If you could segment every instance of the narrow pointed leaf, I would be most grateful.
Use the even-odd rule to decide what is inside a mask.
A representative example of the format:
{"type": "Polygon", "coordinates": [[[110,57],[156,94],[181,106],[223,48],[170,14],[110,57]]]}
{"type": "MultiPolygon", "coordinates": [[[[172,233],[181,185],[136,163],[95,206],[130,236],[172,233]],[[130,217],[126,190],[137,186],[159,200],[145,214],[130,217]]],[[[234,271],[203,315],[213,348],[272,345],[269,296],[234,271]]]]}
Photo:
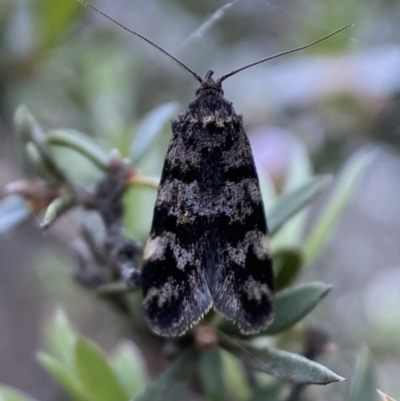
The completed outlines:
{"type": "Polygon", "coordinates": [[[328,293],[332,287],[323,283],[310,283],[287,289],[276,294],[275,318],[271,325],[262,333],[266,334],[274,334],[284,330],[290,327],[299,321],[309,313],[328,293]]]}
{"type": "Polygon", "coordinates": [[[389,396],[385,393],[379,390],[377,390],[379,397],[379,401],[396,401],[395,399],[389,396]]]}
{"type": "Polygon", "coordinates": [[[221,354],[217,346],[215,346],[210,349],[203,351],[200,355],[199,368],[200,378],[204,394],[207,396],[210,401],[223,401],[225,398],[225,387],[224,385],[221,354]]]}
{"type": "Polygon", "coordinates": [[[50,172],[53,178],[59,182],[67,182],[65,175],[58,166],[53,158],[47,143],[46,142],[46,136],[43,130],[33,116],[25,106],[19,106],[15,115],[15,119],[14,119],[17,132],[21,140],[26,146],[29,152],[31,152],[35,163],[40,163],[43,165],[43,169],[50,172]]]}
{"type": "Polygon", "coordinates": [[[14,121],[18,135],[22,143],[34,142],[35,143],[45,143],[45,133],[36,120],[25,105],[20,105],[17,109],[15,114],[14,121]]]}
{"type": "Polygon", "coordinates": [[[78,401],[94,401],[95,399],[90,397],[89,395],[82,386],[78,378],[73,370],[62,363],[47,353],[40,352],[37,354],[37,358],[40,363],[56,381],[65,392],[70,395],[73,400],[78,401]]]}
{"type": "Polygon", "coordinates": [[[100,401],[121,401],[128,400],[129,398],[114,372],[112,368],[104,355],[96,345],[81,337],[78,337],[76,342],[75,353],[76,374],[79,378],[85,391],[89,394],[93,400],[100,401]]]}
{"type": "MultiPolygon", "coordinates": [[[[290,133],[286,133],[288,157],[284,183],[284,193],[288,193],[296,190],[310,181],[312,169],[309,155],[305,146],[300,140],[290,133]]],[[[307,210],[300,210],[283,224],[280,229],[272,238],[271,244],[273,249],[278,249],[288,247],[298,247],[303,241],[303,234],[306,223],[307,214],[307,210]]]]}
{"type": "Polygon", "coordinates": [[[73,369],[73,364],[74,360],[73,356],[76,338],[76,334],[73,330],[64,311],[60,307],[56,312],[52,320],[45,330],[45,339],[46,343],[49,348],[52,355],[54,357],[63,364],[73,369]]]}
{"type": "Polygon", "coordinates": [[[287,194],[280,198],[267,214],[268,218],[268,224],[271,235],[276,234],[283,225],[287,221],[298,212],[306,205],[324,188],[328,185],[332,178],[328,176],[315,177],[299,188],[287,194]]]}
{"type": "Polygon", "coordinates": [[[337,375],[325,367],[300,355],[282,350],[269,348],[270,347],[257,348],[244,341],[237,340],[225,339],[224,346],[250,368],[267,373],[275,377],[297,383],[312,384],[327,384],[332,382],[345,380],[337,375]]]}
{"type": "Polygon", "coordinates": [[[35,401],[33,398],[23,393],[22,391],[18,390],[6,385],[0,385],[0,401],[35,401]]]}
{"type": "Polygon", "coordinates": [[[120,382],[123,386],[130,399],[137,395],[141,391],[143,390],[148,381],[145,363],[139,349],[132,342],[124,341],[123,343],[119,344],[116,350],[110,359],[111,365],[120,382]]]}
{"type": "Polygon", "coordinates": [[[148,113],[139,123],[130,149],[130,158],[133,164],[136,164],[147,151],[151,145],[162,131],[163,126],[165,125],[176,111],[178,107],[178,103],[172,102],[160,105],[148,113]]]}
{"type": "Polygon", "coordinates": [[[108,164],[109,158],[107,153],[90,138],[86,135],[78,131],[65,129],[63,130],[58,130],[50,131],[46,136],[47,143],[50,145],[64,147],[74,150],[91,161],[96,166],[102,171],[106,171],[108,168],[108,164]]]}
{"type": "Polygon", "coordinates": [[[342,171],[327,205],[323,211],[320,219],[312,230],[305,242],[303,247],[305,263],[311,264],[323,247],[329,236],[337,224],[345,209],[355,188],[367,166],[371,162],[373,155],[369,152],[363,152],[358,153],[351,158],[342,171]]]}
{"type": "Polygon", "coordinates": [[[57,183],[61,182],[58,177],[54,177],[51,167],[44,161],[40,152],[36,145],[32,142],[28,142],[25,146],[25,151],[27,155],[29,160],[32,164],[36,173],[42,178],[46,181],[51,182],[55,181],[57,183]]]}
{"type": "Polygon", "coordinates": [[[140,394],[131,401],[177,401],[187,386],[192,375],[197,361],[197,356],[195,350],[188,350],[180,355],[169,367],[166,371],[165,371],[140,394]]]}
{"type": "Polygon", "coordinates": [[[76,204],[75,200],[73,196],[69,194],[67,194],[52,201],[48,207],[47,207],[43,221],[40,227],[46,229],[56,222],[56,220],[69,210],[76,204]]]}
{"type": "Polygon", "coordinates": [[[360,353],[357,359],[356,368],[354,376],[352,380],[352,384],[350,394],[346,401],[379,401],[377,390],[377,382],[374,368],[371,359],[370,355],[367,349],[363,349],[360,353]]]}

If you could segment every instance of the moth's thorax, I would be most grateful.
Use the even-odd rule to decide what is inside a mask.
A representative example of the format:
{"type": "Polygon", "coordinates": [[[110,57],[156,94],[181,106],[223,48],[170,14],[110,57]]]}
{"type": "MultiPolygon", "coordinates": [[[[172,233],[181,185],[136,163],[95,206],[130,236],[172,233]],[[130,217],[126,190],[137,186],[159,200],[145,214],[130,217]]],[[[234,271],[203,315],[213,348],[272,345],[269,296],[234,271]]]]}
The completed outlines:
{"type": "Polygon", "coordinates": [[[196,98],[193,102],[192,101],[182,119],[184,123],[194,124],[201,123],[203,127],[214,125],[217,127],[223,127],[227,124],[230,124],[236,122],[240,119],[235,113],[234,109],[231,102],[227,100],[222,96],[218,96],[208,93],[196,98]]]}

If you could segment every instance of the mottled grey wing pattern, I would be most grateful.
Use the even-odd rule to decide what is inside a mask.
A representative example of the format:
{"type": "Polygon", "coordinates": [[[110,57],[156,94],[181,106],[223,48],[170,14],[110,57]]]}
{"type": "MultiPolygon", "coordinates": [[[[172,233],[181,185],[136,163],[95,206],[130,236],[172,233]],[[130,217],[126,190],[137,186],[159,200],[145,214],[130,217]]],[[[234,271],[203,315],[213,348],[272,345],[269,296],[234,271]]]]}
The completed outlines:
{"type": "Polygon", "coordinates": [[[142,273],[142,286],[144,294],[143,303],[146,317],[152,330],[160,335],[171,336],[177,336],[181,335],[202,318],[212,305],[212,299],[205,274],[203,256],[205,252],[205,244],[201,234],[202,230],[199,213],[201,208],[194,183],[187,184],[182,176],[178,176],[173,172],[178,168],[182,173],[192,164],[181,158],[179,166],[175,164],[175,156],[183,151],[181,138],[174,135],[167,154],[156,202],[151,233],[145,249],[142,273]]]}
{"type": "Polygon", "coordinates": [[[181,118],[179,122],[173,122],[173,136],[167,153],[157,197],[150,237],[145,249],[142,273],[143,303],[146,316],[150,326],[156,333],[167,336],[181,335],[194,324],[212,307],[237,324],[242,332],[248,334],[258,332],[270,322],[273,314],[273,282],[267,228],[257,175],[249,143],[243,128],[241,118],[236,115],[230,103],[221,96],[211,93],[199,97],[189,105],[188,111],[181,118]]]}
{"type": "Polygon", "coordinates": [[[214,216],[213,225],[218,241],[218,257],[210,286],[215,309],[229,319],[238,324],[241,332],[245,334],[257,333],[271,322],[273,317],[273,279],[268,232],[258,179],[249,142],[240,121],[239,126],[234,128],[236,140],[231,148],[225,151],[223,160],[230,161],[223,164],[225,168],[225,182],[221,196],[221,207],[214,216]]]}

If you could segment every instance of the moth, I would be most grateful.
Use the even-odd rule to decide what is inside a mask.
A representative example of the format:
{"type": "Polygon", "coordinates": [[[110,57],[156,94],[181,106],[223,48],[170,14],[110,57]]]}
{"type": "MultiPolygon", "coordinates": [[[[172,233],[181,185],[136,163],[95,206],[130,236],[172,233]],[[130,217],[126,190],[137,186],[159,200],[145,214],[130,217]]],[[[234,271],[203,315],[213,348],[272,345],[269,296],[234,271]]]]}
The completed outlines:
{"type": "Polygon", "coordinates": [[[249,142],[244,129],[241,116],[236,114],[231,102],[223,98],[222,79],[213,80],[213,71],[208,71],[197,90],[195,99],[178,121],[172,121],[173,134],[167,153],[158,190],[150,236],[145,247],[141,278],[143,293],[143,306],[150,327],[158,334],[168,336],[178,336],[183,334],[212,308],[237,324],[243,334],[256,333],[267,326],[273,318],[273,276],[267,224],[256,170],[249,142]]]}
{"type": "Polygon", "coordinates": [[[243,334],[254,334],[266,328],[273,321],[274,303],[274,284],[269,236],[256,168],[248,138],[244,129],[242,116],[236,113],[231,102],[224,98],[222,82],[229,77],[243,70],[271,59],[310,47],[349,27],[342,28],[310,44],[259,60],[229,73],[214,81],[211,70],[202,78],[176,58],[143,36],[128,29],[83,0],[79,0],[129,32],[148,42],[179,64],[199,81],[200,85],[196,92],[196,97],[177,121],[172,121],[172,136],[165,159],[155,205],[150,235],[144,251],[141,278],[144,313],[150,328],[161,336],[180,336],[201,320],[209,310],[213,309],[235,323],[243,334]]]}

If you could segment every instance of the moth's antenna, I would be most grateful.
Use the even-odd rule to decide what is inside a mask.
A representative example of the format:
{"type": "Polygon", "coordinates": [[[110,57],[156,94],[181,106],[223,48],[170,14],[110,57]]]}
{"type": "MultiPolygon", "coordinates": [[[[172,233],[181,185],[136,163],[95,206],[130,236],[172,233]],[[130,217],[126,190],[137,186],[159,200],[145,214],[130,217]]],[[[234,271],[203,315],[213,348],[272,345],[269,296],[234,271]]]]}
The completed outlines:
{"type": "Polygon", "coordinates": [[[192,75],[202,84],[202,78],[198,74],[193,71],[182,62],[173,56],[156,44],[138,33],[131,30],[103,12],[99,9],[93,5],[84,0],[76,0],[87,7],[89,7],[124,30],[138,37],[151,45],[172,59],[181,66],[192,75]]]}
{"type": "Polygon", "coordinates": [[[276,58],[292,53],[309,48],[341,32],[346,29],[351,27],[355,24],[349,24],[333,32],[326,36],[306,45],[289,50],[268,57],[247,65],[222,76],[219,80],[221,82],[235,74],[246,69],[256,65],[276,58]]]}

